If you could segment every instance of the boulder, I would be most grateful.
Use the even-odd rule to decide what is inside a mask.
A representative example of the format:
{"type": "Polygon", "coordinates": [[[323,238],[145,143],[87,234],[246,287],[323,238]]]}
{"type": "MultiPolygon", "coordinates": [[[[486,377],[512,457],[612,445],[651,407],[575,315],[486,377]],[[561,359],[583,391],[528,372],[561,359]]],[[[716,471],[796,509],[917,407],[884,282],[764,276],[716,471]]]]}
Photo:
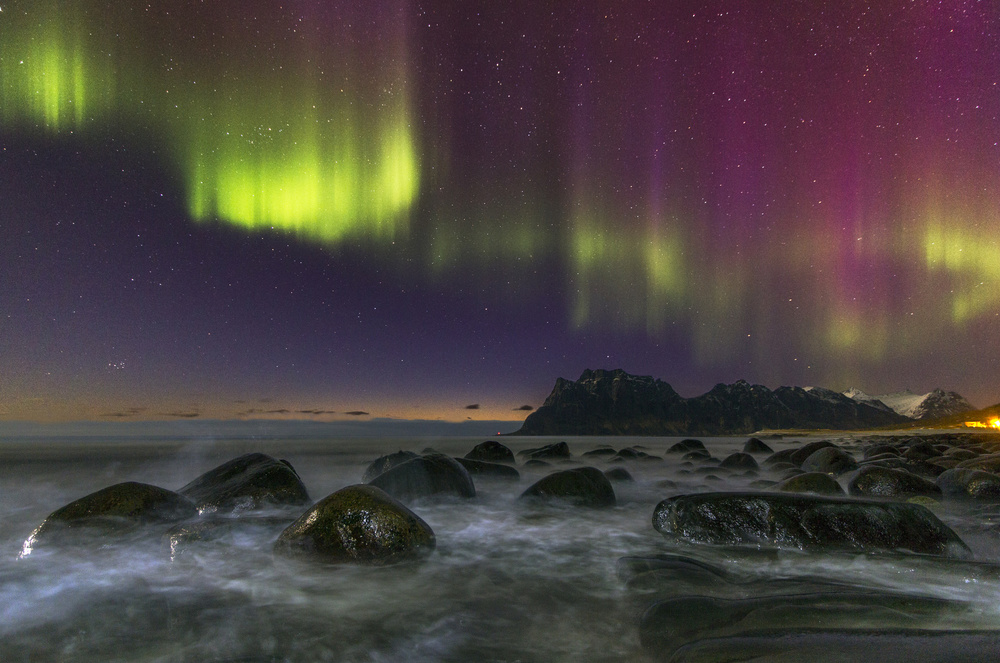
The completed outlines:
{"type": "Polygon", "coordinates": [[[269,505],[288,505],[301,506],[309,503],[310,499],[304,484],[289,463],[261,453],[250,453],[236,458],[208,471],[178,490],[179,493],[191,499],[202,513],[227,511],[237,513],[259,509],[269,505]]]}
{"type": "Polygon", "coordinates": [[[836,446],[828,440],[822,440],[820,441],[812,442],[792,451],[787,460],[792,463],[801,467],[804,461],[815,452],[821,449],[836,446]]]}
{"type": "Polygon", "coordinates": [[[583,453],[582,456],[595,456],[599,457],[608,456],[613,456],[616,454],[616,450],[614,448],[607,446],[609,447],[601,447],[583,453]]]}
{"type": "Polygon", "coordinates": [[[616,505],[616,497],[610,482],[603,472],[593,467],[582,467],[552,473],[538,481],[522,493],[521,498],[537,498],[562,500],[579,506],[596,507],[607,507],[616,505]]]}
{"type": "Polygon", "coordinates": [[[401,450],[391,454],[381,456],[371,463],[366,469],[362,477],[362,482],[367,483],[384,472],[392,468],[409,460],[420,457],[419,454],[409,451],[401,450]]]}
{"type": "Polygon", "coordinates": [[[790,628],[786,629],[776,628],[723,637],[707,638],[681,647],[669,661],[676,663],[732,663],[747,661],[830,663],[862,662],[867,663],[978,663],[995,658],[1000,648],[1000,631],[974,628],[951,630],[930,626],[926,628],[881,629],[876,627],[866,629],[790,628]]]}
{"type": "Polygon", "coordinates": [[[871,553],[908,552],[964,559],[971,558],[971,550],[955,533],[923,506],[910,503],[859,500],[796,494],[728,492],[680,495],[661,501],[654,509],[653,526],[669,538],[700,544],[761,546],[826,551],[851,551],[871,553]]]}
{"type": "Polygon", "coordinates": [[[376,486],[395,498],[406,502],[426,497],[452,496],[466,498],[475,497],[475,487],[469,472],[455,459],[439,454],[413,458],[395,466],[382,473],[370,481],[369,485],[376,486]]]}
{"type": "Polygon", "coordinates": [[[900,456],[901,452],[896,445],[889,443],[877,443],[865,447],[863,451],[863,459],[868,460],[886,454],[890,454],[894,456],[900,456]]]}
{"type": "Polygon", "coordinates": [[[646,455],[632,448],[623,448],[616,453],[613,460],[636,460],[642,456],[646,455]]]}
{"type": "Polygon", "coordinates": [[[557,459],[567,459],[571,457],[568,445],[565,441],[555,443],[537,448],[523,450],[517,454],[520,456],[525,456],[530,459],[542,460],[557,459]]]}
{"type": "Polygon", "coordinates": [[[506,463],[515,464],[515,459],[514,454],[508,447],[497,441],[493,440],[487,440],[475,446],[470,452],[466,454],[465,458],[471,460],[494,463],[506,463]]]}
{"type": "Polygon", "coordinates": [[[349,486],[330,495],[314,505],[280,534],[274,546],[275,553],[291,557],[311,559],[336,564],[387,565],[424,558],[432,552],[436,543],[434,534],[429,525],[404,505],[379,488],[370,484],[349,486]]]}
{"type": "Polygon", "coordinates": [[[710,453],[706,450],[695,450],[684,454],[681,459],[683,461],[708,460],[712,458],[710,453]]]}
{"type": "Polygon", "coordinates": [[[758,464],[750,453],[737,452],[729,455],[720,462],[719,467],[728,469],[737,470],[758,469],[758,464]]]}
{"type": "Polygon", "coordinates": [[[604,472],[605,476],[612,482],[634,482],[634,479],[630,473],[624,468],[620,467],[614,468],[604,472]]]}
{"type": "Polygon", "coordinates": [[[707,451],[706,447],[700,440],[694,439],[684,439],[672,445],[667,451],[667,453],[682,453],[682,454],[694,451],[707,451]]]}
{"type": "Polygon", "coordinates": [[[746,441],[743,447],[743,453],[773,453],[773,449],[759,438],[753,437],[746,441]]]}
{"type": "Polygon", "coordinates": [[[850,454],[840,448],[832,446],[819,449],[802,461],[801,468],[806,472],[819,472],[835,475],[839,475],[858,469],[858,464],[850,454]]]}
{"type": "Polygon", "coordinates": [[[209,546],[216,550],[223,546],[229,547],[244,560],[248,548],[256,552],[261,541],[270,542],[292,522],[292,518],[269,516],[262,517],[250,515],[236,518],[230,517],[210,517],[180,523],[166,532],[162,538],[169,551],[170,560],[176,562],[189,556],[195,551],[209,546]]]}
{"type": "Polygon", "coordinates": [[[166,489],[138,482],[124,482],[107,487],[76,500],[51,513],[31,534],[24,543],[19,558],[24,558],[41,549],[83,546],[99,546],[143,534],[150,526],[169,525],[197,516],[198,512],[194,503],[182,495],[166,489]]]}
{"type": "Polygon", "coordinates": [[[901,469],[896,469],[871,465],[865,465],[851,479],[848,485],[849,494],[858,496],[898,499],[904,500],[914,497],[928,497],[936,499],[941,499],[942,491],[934,482],[901,469]]]}
{"type": "Polygon", "coordinates": [[[1000,500],[1000,475],[985,471],[968,468],[954,468],[944,472],[936,478],[936,484],[945,496],[955,498],[960,498],[989,501],[1000,500]]]}
{"type": "Polygon", "coordinates": [[[1000,473],[1000,453],[995,453],[960,462],[958,467],[972,469],[981,470],[994,473],[1000,473]]]}
{"type": "Polygon", "coordinates": [[[645,611],[640,622],[640,639],[644,648],[668,657],[684,645],[705,639],[771,631],[779,626],[786,629],[815,629],[819,624],[825,629],[864,629],[937,628],[943,619],[964,620],[967,627],[975,624],[972,611],[960,604],[933,597],[856,590],[769,596],[736,599],[701,596],[679,596],[656,602],[645,611]]]}
{"type": "Polygon", "coordinates": [[[455,458],[455,460],[465,468],[472,477],[478,477],[500,479],[515,481],[520,480],[520,473],[516,468],[500,463],[474,460],[467,458],[455,458]]]}
{"type": "Polygon", "coordinates": [[[769,467],[780,464],[790,464],[798,468],[799,464],[793,463],[791,458],[799,449],[786,449],[781,451],[776,452],[765,458],[762,464],[769,467]]]}
{"type": "Polygon", "coordinates": [[[819,472],[804,472],[786,479],[774,486],[775,490],[783,492],[800,493],[807,493],[821,495],[844,495],[844,490],[837,481],[830,474],[819,472]]]}

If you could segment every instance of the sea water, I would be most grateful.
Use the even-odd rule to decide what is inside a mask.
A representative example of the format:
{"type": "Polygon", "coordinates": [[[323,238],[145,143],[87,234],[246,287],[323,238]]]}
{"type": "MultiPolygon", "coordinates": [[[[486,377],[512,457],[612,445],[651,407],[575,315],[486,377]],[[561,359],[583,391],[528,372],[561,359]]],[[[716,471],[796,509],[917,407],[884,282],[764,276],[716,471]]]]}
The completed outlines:
{"type": "MultiPolygon", "coordinates": [[[[671,587],[631,587],[618,571],[619,558],[648,557],[679,550],[651,527],[653,508],[663,498],[682,493],[745,489],[768,472],[729,474],[700,469],[664,452],[680,438],[500,438],[513,451],[566,440],[574,457],[549,468],[525,468],[519,459],[520,482],[477,479],[475,499],[420,500],[409,505],[435,532],[438,547],[421,563],[379,568],[316,565],[272,556],[273,529],[251,530],[174,556],[162,540],[141,541],[100,550],[40,551],[18,560],[25,539],[49,513],[75,499],[120,481],[139,481],[175,490],[213,467],[247,452],[261,452],[290,461],[316,501],[359,480],[374,458],[401,449],[463,455],[485,438],[284,438],[279,435],[218,439],[202,435],[185,438],[29,438],[0,442],[0,661],[510,661],[658,661],[639,645],[639,618],[652,601],[671,595],[671,587]],[[581,464],[626,468],[635,481],[614,484],[618,505],[607,510],[523,503],[517,496],[549,471],[581,464]],[[659,459],[615,462],[582,454],[603,445],[638,448],[659,459]]],[[[742,553],[692,546],[681,552],[712,562],[732,576],[755,582],[803,577],[946,598],[974,606],[985,625],[1000,625],[1000,576],[991,565],[1000,563],[1000,510],[941,507],[934,511],[972,546],[978,564],[968,565],[924,558],[742,553]]],[[[716,459],[741,448],[746,438],[701,438],[716,459]]],[[[775,451],[802,444],[802,438],[768,440],[775,451]]],[[[269,515],[291,518],[296,515],[278,509],[269,515]]],[[[851,439],[833,440],[852,450],[851,439]]]]}

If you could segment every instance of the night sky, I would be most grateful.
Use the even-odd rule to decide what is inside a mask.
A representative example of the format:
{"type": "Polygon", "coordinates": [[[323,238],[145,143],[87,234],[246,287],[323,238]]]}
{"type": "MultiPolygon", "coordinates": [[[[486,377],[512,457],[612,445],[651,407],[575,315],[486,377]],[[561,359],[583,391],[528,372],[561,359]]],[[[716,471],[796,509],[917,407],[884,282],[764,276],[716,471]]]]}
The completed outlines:
{"type": "Polygon", "coordinates": [[[0,0],[0,419],[357,418],[524,419],[523,405],[540,406],[557,376],[575,379],[586,368],[616,368],[659,377],[690,398],[721,382],[860,388],[870,393],[954,389],[980,407],[1000,402],[1000,4],[967,0],[710,1],[236,0],[0,0]]]}

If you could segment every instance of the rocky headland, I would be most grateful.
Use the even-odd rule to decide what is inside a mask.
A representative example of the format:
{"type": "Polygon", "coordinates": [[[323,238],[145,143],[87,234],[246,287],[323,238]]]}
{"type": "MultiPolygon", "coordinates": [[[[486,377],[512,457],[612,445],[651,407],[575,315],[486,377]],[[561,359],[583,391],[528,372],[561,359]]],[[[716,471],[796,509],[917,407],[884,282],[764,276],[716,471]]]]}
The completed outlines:
{"type": "Polygon", "coordinates": [[[622,370],[587,369],[576,382],[559,377],[543,405],[529,415],[515,435],[629,435],[646,436],[747,434],[766,429],[859,430],[904,425],[920,418],[945,416],[971,410],[972,406],[957,393],[936,390],[917,403],[917,397],[899,400],[913,416],[908,416],[855,389],[844,393],[818,387],[780,387],[773,390],[741,380],[731,384],[719,384],[705,394],[690,398],[681,397],[669,384],[653,377],[632,375],[622,370]]]}

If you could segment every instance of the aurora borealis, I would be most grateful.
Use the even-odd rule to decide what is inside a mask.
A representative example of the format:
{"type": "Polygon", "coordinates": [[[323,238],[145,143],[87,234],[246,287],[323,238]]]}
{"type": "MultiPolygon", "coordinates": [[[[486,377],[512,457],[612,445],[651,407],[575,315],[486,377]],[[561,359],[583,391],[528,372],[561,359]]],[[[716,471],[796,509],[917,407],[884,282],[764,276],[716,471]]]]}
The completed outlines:
{"type": "Polygon", "coordinates": [[[338,418],[353,410],[394,417],[523,419],[522,404],[540,405],[555,378],[602,366],[661,377],[687,397],[740,378],[768,385],[857,386],[869,392],[953,388],[979,407],[1000,401],[996,356],[1000,335],[1000,7],[970,0],[858,2],[458,2],[454,0],[135,2],[24,0],[0,5],[0,419],[293,416],[338,418]]]}

